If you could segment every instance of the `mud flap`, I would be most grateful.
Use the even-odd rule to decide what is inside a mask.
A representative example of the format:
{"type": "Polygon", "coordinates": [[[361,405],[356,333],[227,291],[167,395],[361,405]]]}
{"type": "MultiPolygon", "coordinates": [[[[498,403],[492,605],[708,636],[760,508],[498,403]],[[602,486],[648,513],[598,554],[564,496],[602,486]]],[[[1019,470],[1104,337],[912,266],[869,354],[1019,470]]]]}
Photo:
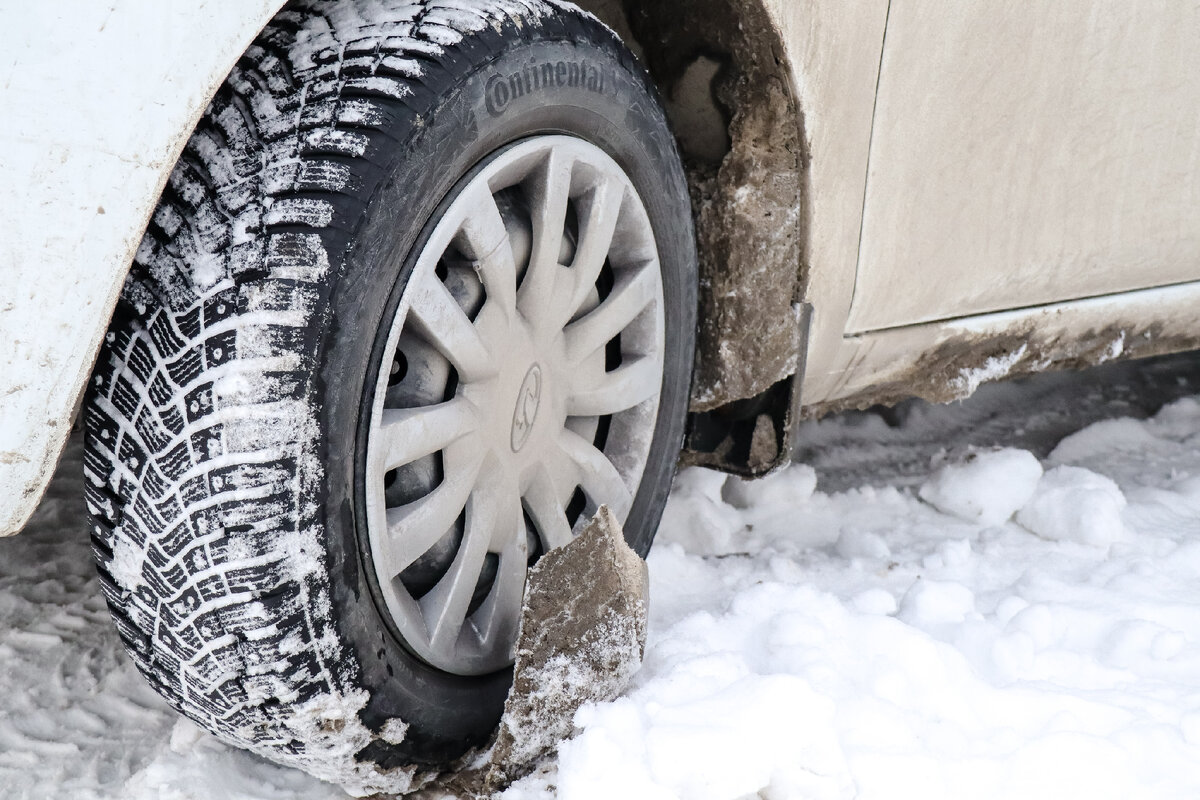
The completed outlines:
{"type": "Polygon", "coordinates": [[[684,449],[681,458],[681,466],[701,466],[748,478],[761,477],[787,464],[796,448],[795,434],[801,419],[801,388],[807,362],[807,342],[812,319],[812,307],[808,304],[797,304],[796,309],[799,342],[795,373],[756,396],[704,411],[692,411],[689,415],[684,449]]]}

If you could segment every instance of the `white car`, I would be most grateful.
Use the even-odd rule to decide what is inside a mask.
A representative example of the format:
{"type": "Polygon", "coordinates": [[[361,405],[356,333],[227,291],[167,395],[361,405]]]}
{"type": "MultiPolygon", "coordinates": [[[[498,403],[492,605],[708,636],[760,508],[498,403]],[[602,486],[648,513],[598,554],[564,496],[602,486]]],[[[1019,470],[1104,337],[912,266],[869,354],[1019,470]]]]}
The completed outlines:
{"type": "Polygon", "coordinates": [[[6,4],[0,42],[0,534],[17,534],[37,504],[76,417],[84,424],[87,507],[103,587],[124,643],[141,671],[176,708],[223,738],[362,792],[404,790],[415,771],[443,766],[489,739],[507,692],[527,567],[607,503],[623,522],[630,544],[648,551],[678,459],[758,476],[786,461],[798,419],[915,396],[949,401],[1005,375],[1197,348],[1200,286],[1200,9],[1188,4],[765,0],[540,0],[112,0],[6,4]]]}

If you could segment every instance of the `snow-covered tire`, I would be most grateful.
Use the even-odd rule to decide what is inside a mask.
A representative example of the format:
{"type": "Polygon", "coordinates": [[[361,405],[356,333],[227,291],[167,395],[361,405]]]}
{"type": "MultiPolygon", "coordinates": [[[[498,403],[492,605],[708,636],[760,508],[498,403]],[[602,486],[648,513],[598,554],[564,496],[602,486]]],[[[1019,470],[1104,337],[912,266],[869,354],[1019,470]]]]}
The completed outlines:
{"type": "Polygon", "coordinates": [[[215,96],[171,176],[136,257],[86,398],[86,494],[103,590],[126,648],[143,674],[174,707],[223,739],[361,792],[404,790],[416,768],[441,766],[486,740],[498,719],[512,671],[453,675],[418,658],[389,624],[365,532],[364,457],[379,357],[421,244],[456,187],[496,153],[538,135],[571,136],[610,156],[640,195],[657,244],[665,335],[661,350],[663,380],[644,468],[625,527],[632,546],[646,553],[660,515],[682,438],[694,343],[695,255],[687,192],[675,146],[653,89],[635,60],[609,30],[570,4],[549,0],[294,1],[262,32],[215,96]],[[531,83],[528,66],[552,64],[531,83]]]}

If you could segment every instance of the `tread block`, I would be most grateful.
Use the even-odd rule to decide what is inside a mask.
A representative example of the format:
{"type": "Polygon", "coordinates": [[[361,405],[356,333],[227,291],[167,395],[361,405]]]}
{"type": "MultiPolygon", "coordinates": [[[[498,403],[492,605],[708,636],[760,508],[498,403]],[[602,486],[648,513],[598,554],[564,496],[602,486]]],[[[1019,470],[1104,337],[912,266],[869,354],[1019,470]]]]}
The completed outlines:
{"type": "MultiPolygon", "coordinates": [[[[237,332],[233,329],[210,337],[204,341],[205,366],[210,369],[226,364],[236,358],[236,350],[237,332]]],[[[211,390],[209,396],[209,407],[211,410],[211,390]]]]}
{"type": "Polygon", "coordinates": [[[160,358],[168,359],[174,357],[187,345],[188,341],[180,332],[168,314],[158,310],[153,316],[147,328],[151,341],[154,345],[160,358]]]}
{"type": "Polygon", "coordinates": [[[167,373],[172,381],[177,385],[182,386],[190,383],[198,378],[203,367],[203,354],[202,347],[196,346],[183,351],[178,357],[166,364],[167,373]]]}
{"type": "Polygon", "coordinates": [[[145,469],[148,457],[146,451],[134,435],[122,435],[117,456],[127,471],[137,477],[141,477],[145,469]]]}
{"type": "Polygon", "coordinates": [[[133,386],[127,375],[122,373],[113,380],[109,398],[117,412],[126,420],[133,419],[141,403],[141,398],[139,390],[133,386]]]}
{"type": "Polygon", "coordinates": [[[205,299],[202,309],[202,321],[205,329],[210,328],[219,322],[229,319],[237,312],[237,290],[230,288],[216,293],[205,299]]]}

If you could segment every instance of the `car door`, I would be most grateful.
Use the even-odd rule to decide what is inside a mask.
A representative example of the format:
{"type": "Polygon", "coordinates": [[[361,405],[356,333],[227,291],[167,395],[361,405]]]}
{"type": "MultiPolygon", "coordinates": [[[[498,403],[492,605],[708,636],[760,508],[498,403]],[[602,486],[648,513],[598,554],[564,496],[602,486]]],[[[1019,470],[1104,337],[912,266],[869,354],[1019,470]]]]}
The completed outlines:
{"type": "Polygon", "coordinates": [[[856,283],[847,332],[857,333],[1197,280],[1200,272],[1200,3],[1174,0],[1139,1],[1039,0],[1032,2],[909,0],[890,4],[870,153],[856,283]]]}

